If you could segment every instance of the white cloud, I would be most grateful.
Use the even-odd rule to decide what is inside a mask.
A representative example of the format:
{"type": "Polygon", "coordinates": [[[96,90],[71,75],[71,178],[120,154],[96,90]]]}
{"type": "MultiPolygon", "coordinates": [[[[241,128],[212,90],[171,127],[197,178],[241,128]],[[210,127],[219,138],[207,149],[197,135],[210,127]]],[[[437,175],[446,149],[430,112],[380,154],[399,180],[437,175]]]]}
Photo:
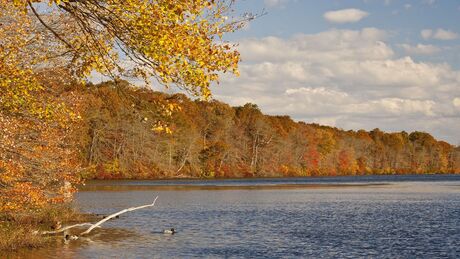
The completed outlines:
{"type": "Polygon", "coordinates": [[[269,7],[279,7],[284,5],[290,0],[264,0],[264,4],[269,7]]]}
{"type": "Polygon", "coordinates": [[[291,100],[290,105],[286,106],[286,111],[292,113],[298,112],[299,106],[295,103],[302,103],[300,106],[304,108],[303,114],[310,114],[314,116],[323,115],[335,115],[358,114],[356,115],[375,114],[372,116],[378,116],[383,117],[404,114],[420,114],[433,117],[434,113],[433,108],[435,104],[433,100],[414,100],[398,98],[385,98],[370,100],[365,100],[354,97],[345,92],[324,87],[313,88],[309,87],[302,87],[295,89],[290,88],[285,91],[285,97],[291,100]],[[341,105],[341,109],[336,108],[341,105]]]}
{"type": "Polygon", "coordinates": [[[433,38],[441,40],[450,40],[457,39],[459,35],[456,33],[448,30],[438,29],[434,35],[433,38]]]}
{"type": "Polygon", "coordinates": [[[433,30],[429,29],[425,29],[421,31],[421,34],[422,38],[426,39],[430,39],[431,38],[433,34],[433,30]]]}
{"type": "Polygon", "coordinates": [[[432,5],[436,3],[436,0],[424,0],[423,3],[425,4],[432,5]]]}
{"type": "MultiPolygon", "coordinates": [[[[221,82],[222,87],[214,89],[217,98],[235,105],[242,105],[246,102],[257,103],[264,112],[271,114],[287,114],[298,120],[321,123],[351,129],[379,127],[384,130],[426,130],[455,143],[460,139],[457,128],[452,126],[460,122],[460,72],[445,64],[415,61],[411,58],[397,56],[390,45],[385,43],[387,36],[385,31],[374,28],[367,28],[360,30],[330,30],[315,34],[299,34],[287,39],[277,37],[255,38],[241,41],[239,49],[244,62],[240,65],[240,78],[224,77],[221,82]],[[452,96],[458,97],[453,101],[452,96]]],[[[409,48],[427,53],[430,47],[416,45],[409,48]]]]}
{"type": "Polygon", "coordinates": [[[408,44],[399,44],[401,45],[397,45],[402,48],[407,54],[412,55],[431,55],[441,51],[441,48],[437,47],[438,46],[430,45],[418,44],[413,46],[408,44]]]}
{"type": "Polygon", "coordinates": [[[396,98],[382,98],[384,99],[375,100],[368,102],[363,103],[358,105],[359,110],[353,112],[370,113],[374,112],[383,115],[388,114],[396,116],[403,114],[408,115],[415,114],[419,114],[427,116],[433,116],[435,115],[433,110],[435,102],[431,100],[415,100],[396,98]]]}
{"type": "Polygon", "coordinates": [[[426,29],[425,29],[421,31],[421,36],[426,40],[430,39],[445,40],[451,40],[456,39],[460,36],[458,34],[449,30],[445,30],[440,28],[436,30],[426,29]]]}
{"type": "Polygon", "coordinates": [[[365,28],[359,31],[347,30],[331,30],[315,34],[299,34],[294,36],[288,40],[276,37],[267,37],[260,39],[247,39],[240,42],[240,50],[243,54],[242,56],[243,60],[258,61],[301,61],[308,60],[312,61],[339,60],[357,59],[364,60],[386,59],[393,56],[395,52],[382,41],[388,36],[385,31],[374,28],[365,28]]]}
{"type": "Polygon", "coordinates": [[[407,11],[409,9],[413,6],[410,4],[405,4],[404,7],[407,11]]]}
{"type": "Polygon", "coordinates": [[[327,21],[334,23],[350,23],[357,22],[366,17],[369,15],[368,13],[359,9],[355,9],[351,8],[352,9],[345,9],[333,11],[326,12],[323,16],[327,21]]]}

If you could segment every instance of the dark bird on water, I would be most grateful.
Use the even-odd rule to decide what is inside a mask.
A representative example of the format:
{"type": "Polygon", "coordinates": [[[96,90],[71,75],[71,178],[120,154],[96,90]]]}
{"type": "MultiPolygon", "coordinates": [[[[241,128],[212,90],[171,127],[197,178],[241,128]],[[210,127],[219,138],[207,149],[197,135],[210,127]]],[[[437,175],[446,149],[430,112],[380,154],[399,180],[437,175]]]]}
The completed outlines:
{"type": "Polygon", "coordinates": [[[66,242],[66,243],[71,240],[77,240],[78,238],[78,236],[74,235],[66,234],[64,237],[64,242],[66,242]]]}

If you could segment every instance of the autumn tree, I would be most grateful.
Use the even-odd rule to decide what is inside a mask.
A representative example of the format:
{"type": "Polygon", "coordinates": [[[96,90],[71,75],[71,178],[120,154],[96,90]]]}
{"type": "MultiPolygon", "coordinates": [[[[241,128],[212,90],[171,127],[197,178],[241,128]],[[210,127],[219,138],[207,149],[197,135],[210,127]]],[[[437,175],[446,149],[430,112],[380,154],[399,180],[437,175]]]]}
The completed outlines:
{"type": "MultiPolygon", "coordinates": [[[[57,198],[56,194],[63,188],[64,179],[73,177],[76,170],[66,170],[67,166],[73,164],[71,143],[66,139],[74,122],[79,118],[78,110],[72,107],[81,105],[81,99],[65,90],[68,83],[78,85],[92,73],[99,73],[118,81],[122,78],[140,79],[152,84],[177,87],[206,100],[211,94],[209,87],[211,83],[217,81],[220,72],[230,72],[238,75],[237,67],[240,57],[233,45],[222,40],[223,34],[236,30],[253,17],[249,15],[239,19],[231,16],[233,1],[197,0],[172,1],[128,0],[90,0],[86,1],[68,0],[0,0],[0,124],[1,128],[0,161],[0,189],[2,199],[10,192],[26,199],[2,201],[2,206],[13,210],[27,204],[37,208],[50,197],[57,198]],[[40,156],[44,154],[59,154],[59,160],[40,156]],[[28,145],[22,144],[23,139],[28,139],[28,145]],[[52,175],[47,167],[54,168],[52,175]],[[56,87],[52,87],[50,82],[55,82],[56,87]],[[50,183],[57,187],[51,190],[50,183]],[[51,179],[44,182],[39,179],[51,179]],[[50,152],[43,152],[47,147],[50,152]]],[[[148,128],[169,132],[168,126],[160,121],[152,121],[148,128]]],[[[178,106],[166,102],[157,104],[167,113],[171,113],[178,106]]],[[[97,128],[93,128],[92,142],[98,144],[97,128]]],[[[139,150],[123,150],[135,159],[139,150]]],[[[97,159],[97,154],[91,152],[90,160],[97,159]]],[[[126,139],[120,139],[116,146],[123,144],[126,139]]]]}
{"type": "Polygon", "coordinates": [[[273,141],[273,135],[266,119],[261,112],[257,105],[248,103],[243,106],[236,108],[236,125],[243,130],[244,135],[240,137],[239,146],[240,152],[242,152],[241,156],[243,160],[246,168],[249,165],[247,169],[247,174],[255,176],[263,170],[262,165],[264,165],[263,161],[267,158],[264,153],[265,149],[273,141]]]}
{"type": "Polygon", "coordinates": [[[84,125],[78,135],[84,140],[80,150],[84,150],[85,163],[89,168],[94,170],[92,174],[84,174],[89,178],[136,178],[140,179],[188,177],[216,178],[225,177],[300,176],[321,176],[367,174],[453,173],[459,170],[459,153],[457,148],[443,141],[437,141],[427,133],[409,133],[403,132],[387,133],[377,129],[370,132],[362,130],[352,131],[294,121],[287,116],[271,116],[262,114],[256,105],[248,104],[242,107],[233,107],[217,101],[208,102],[190,99],[183,94],[175,94],[171,95],[131,86],[120,87],[120,81],[117,88],[115,83],[104,83],[80,89],[79,96],[92,104],[83,116],[84,125]],[[149,121],[154,121],[160,118],[161,109],[156,104],[165,100],[179,104],[182,109],[163,119],[175,133],[169,134],[161,130],[152,132],[147,126],[149,121]],[[423,159],[417,172],[412,166],[418,159],[423,159]]]}
{"type": "Polygon", "coordinates": [[[83,77],[94,71],[116,78],[125,75],[144,79],[149,82],[150,77],[167,86],[174,85],[205,98],[210,96],[209,84],[218,79],[218,72],[230,71],[236,73],[239,60],[239,54],[232,45],[221,40],[223,34],[238,29],[246,21],[253,18],[249,15],[243,19],[230,18],[233,1],[198,0],[187,0],[178,2],[164,1],[136,0],[77,1],[71,0],[14,0],[17,13],[23,11],[32,14],[53,36],[50,40],[61,46],[66,51],[61,54],[68,58],[69,66],[75,76],[83,77]],[[128,62],[129,66],[123,66],[120,61],[128,62]]]}
{"type": "Polygon", "coordinates": [[[72,175],[78,167],[78,161],[75,150],[70,147],[72,140],[72,126],[76,121],[79,100],[68,91],[61,90],[75,81],[70,80],[63,84],[54,74],[67,75],[59,58],[50,59],[51,56],[58,56],[62,49],[45,41],[49,32],[43,28],[26,12],[18,10],[10,1],[1,0],[0,16],[0,154],[0,212],[10,213],[38,209],[46,204],[63,202],[69,199],[69,195],[72,190],[70,184],[77,181],[72,175]]]}
{"type": "Polygon", "coordinates": [[[235,172],[229,172],[229,170],[224,170],[229,163],[232,151],[231,138],[231,131],[234,125],[234,120],[235,112],[230,106],[216,101],[209,102],[197,101],[195,103],[198,109],[198,113],[192,114],[200,129],[201,138],[200,140],[202,147],[200,151],[199,158],[201,165],[201,175],[208,177],[222,177],[235,172]],[[202,120],[197,119],[202,117],[202,120]]]}

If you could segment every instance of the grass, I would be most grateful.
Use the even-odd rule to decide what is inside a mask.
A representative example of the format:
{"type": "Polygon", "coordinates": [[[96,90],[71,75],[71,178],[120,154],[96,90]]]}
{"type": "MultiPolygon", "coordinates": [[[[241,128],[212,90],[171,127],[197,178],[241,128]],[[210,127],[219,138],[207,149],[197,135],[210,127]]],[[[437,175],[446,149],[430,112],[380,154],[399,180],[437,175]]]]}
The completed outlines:
{"type": "Polygon", "coordinates": [[[15,223],[6,223],[2,222],[0,225],[0,251],[13,251],[24,248],[36,248],[45,246],[50,243],[50,239],[51,238],[32,234],[31,229],[36,226],[24,225],[19,225],[15,223]]]}
{"type": "Polygon", "coordinates": [[[55,226],[57,222],[62,222],[63,225],[75,222],[81,222],[87,219],[89,217],[78,213],[75,210],[68,206],[50,206],[39,211],[10,215],[12,214],[0,214],[0,251],[14,251],[26,248],[34,248],[43,247],[51,244],[53,239],[49,236],[45,236],[33,234],[34,231],[39,230],[51,230],[53,226],[55,226]]]}

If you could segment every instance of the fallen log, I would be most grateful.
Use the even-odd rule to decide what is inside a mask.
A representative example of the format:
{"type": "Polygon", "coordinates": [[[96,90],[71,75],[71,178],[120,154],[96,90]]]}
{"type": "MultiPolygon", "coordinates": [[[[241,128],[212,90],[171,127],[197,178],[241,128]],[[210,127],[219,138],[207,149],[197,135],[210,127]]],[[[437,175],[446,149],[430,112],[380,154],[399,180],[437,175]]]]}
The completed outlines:
{"type": "Polygon", "coordinates": [[[42,231],[41,234],[44,235],[51,234],[55,234],[63,232],[72,228],[78,227],[89,226],[93,226],[93,224],[91,223],[79,223],[81,224],[77,224],[64,227],[54,231],[42,231]]]}
{"type": "Polygon", "coordinates": [[[143,205],[142,206],[129,208],[110,215],[96,223],[91,226],[85,231],[80,234],[80,236],[82,236],[88,234],[95,228],[99,226],[110,219],[122,214],[128,212],[140,209],[154,206],[158,196],[157,196],[151,204],[143,205]]]}
{"type": "Polygon", "coordinates": [[[89,234],[93,229],[98,228],[104,223],[109,220],[127,212],[128,212],[154,206],[156,201],[158,198],[158,196],[156,196],[152,203],[136,207],[133,207],[121,210],[121,211],[114,213],[95,223],[82,223],[63,227],[53,231],[50,231],[34,232],[35,234],[39,233],[43,235],[51,234],[55,234],[63,232],[73,228],[85,226],[89,226],[89,228],[83,232],[77,235],[74,235],[77,237],[89,234]]]}

